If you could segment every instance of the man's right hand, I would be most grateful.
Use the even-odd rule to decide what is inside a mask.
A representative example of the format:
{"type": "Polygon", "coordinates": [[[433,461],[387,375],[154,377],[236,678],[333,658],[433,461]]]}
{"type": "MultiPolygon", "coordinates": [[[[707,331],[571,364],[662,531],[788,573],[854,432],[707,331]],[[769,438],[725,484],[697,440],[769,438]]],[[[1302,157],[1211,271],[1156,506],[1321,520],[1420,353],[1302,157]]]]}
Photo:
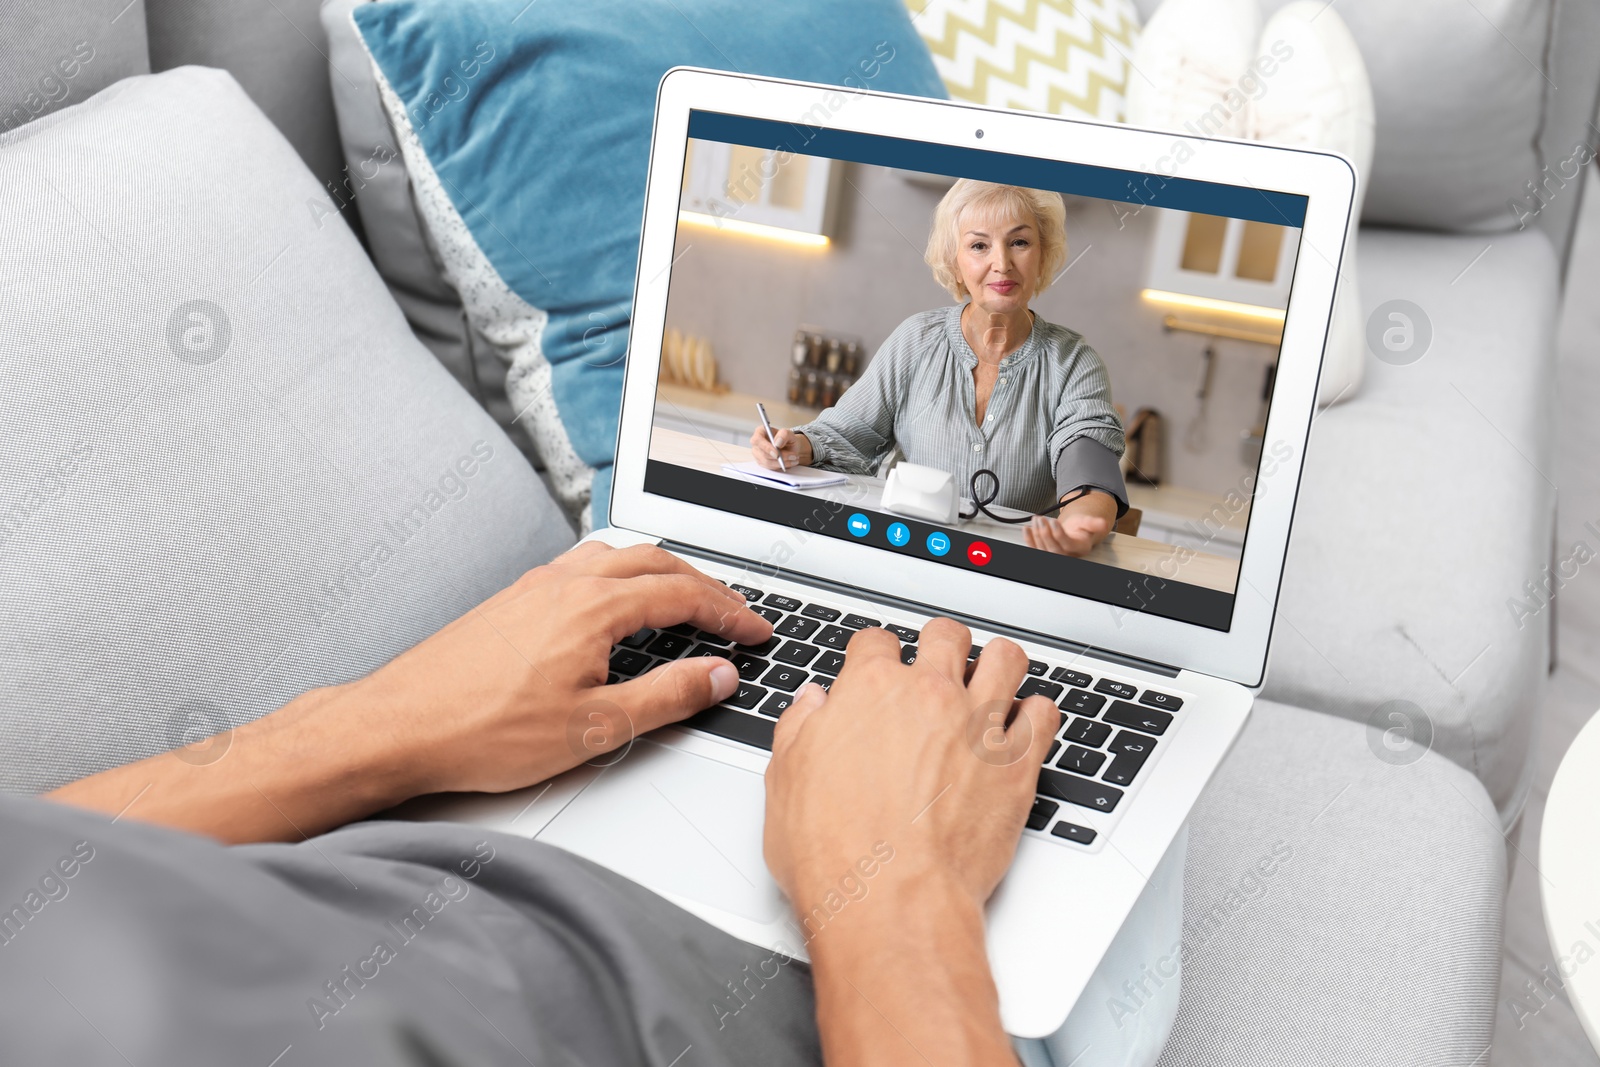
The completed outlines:
{"type": "Polygon", "coordinates": [[[931,1064],[1015,1064],[1014,1054],[999,1021],[998,1000],[985,952],[983,906],[1011,863],[1060,714],[1044,696],[1014,701],[1028,664],[1022,648],[1003,638],[989,642],[968,675],[969,630],[947,618],[924,626],[915,664],[903,665],[897,639],[882,629],[861,630],[849,641],[846,663],[830,693],[809,685],[779,720],[766,777],[765,853],[769,869],[798,912],[810,948],[825,1058],[830,1066],[925,1061],[931,1064]]]}
{"type": "Polygon", "coordinates": [[[774,429],[772,442],[768,440],[765,428],[757,426],[752,433],[750,440],[751,452],[756,462],[767,469],[779,470],[778,454],[782,453],[784,463],[789,469],[810,466],[815,456],[807,435],[784,428],[774,429]],[[777,450],[773,449],[773,442],[777,444],[777,450]]]}

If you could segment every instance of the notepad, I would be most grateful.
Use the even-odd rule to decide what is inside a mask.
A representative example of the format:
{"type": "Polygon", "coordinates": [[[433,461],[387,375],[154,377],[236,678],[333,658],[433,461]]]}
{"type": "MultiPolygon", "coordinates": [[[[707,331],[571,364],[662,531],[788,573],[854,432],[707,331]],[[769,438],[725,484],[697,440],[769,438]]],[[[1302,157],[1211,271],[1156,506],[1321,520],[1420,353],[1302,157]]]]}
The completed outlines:
{"type": "Polygon", "coordinates": [[[787,471],[771,470],[751,461],[736,463],[724,463],[722,469],[726,472],[747,478],[776,484],[795,489],[808,490],[843,484],[849,480],[844,475],[808,467],[794,467],[787,471]]]}

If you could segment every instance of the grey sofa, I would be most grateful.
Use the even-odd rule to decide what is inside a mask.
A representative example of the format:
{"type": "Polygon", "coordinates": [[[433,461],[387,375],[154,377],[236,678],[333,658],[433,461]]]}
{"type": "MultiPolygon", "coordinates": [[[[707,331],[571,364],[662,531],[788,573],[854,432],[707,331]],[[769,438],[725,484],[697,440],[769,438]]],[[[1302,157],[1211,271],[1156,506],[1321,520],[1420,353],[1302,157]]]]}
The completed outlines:
{"type": "MultiPolygon", "coordinates": [[[[1361,394],[1321,414],[1315,427],[1265,699],[1192,820],[1186,891],[1184,999],[1164,1063],[1477,1062],[1492,1038],[1505,872],[1503,836],[1520,812],[1549,646],[1550,611],[1515,620],[1506,605],[1549,564],[1553,491],[1546,480],[1552,330],[1578,185],[1553,190],[1520,231],[1505,204],[1592,128],[1600,34],[1593,8],[1551,0],[1516,3],[1500,28],[1441,18],[1462,48],[1532,42],[1544,70],[1517,73],[1501,99],[1425,97],[1436,73],[1403,66],[1438,46],[1439,25],[1372,0],[1339,6],[1366,53],[1378,96],[1378,156],[1361,247],[1362,293],[1370,309],[1398,295],[1423,306],[1434,328],[1430,354],[1407,367],[1370,362],[1361,394]],[[1372,725],[1403,700],[1432,730],[1396,751],[1372,725]],[[1439,133],[1435,154],[1406,153],[1396,115],[1420,116],[1439,133]],[[1255,861],[1281,843],[1295,857],[1265,884],[1249,877],[1255,861]],[[1480,139],[1501,158],[1469,174],[1480,139]]],[[[261,715],[303,688],[357,676],[429,633],[565,542],[539,481],[513,448],[410,554],[340,603],[314,641],[297,644],[284,607],[326,597],[318,568],[297,564],[358,554],[395,489],[447,468],[465,440],[509,441],[440,364],[438,339],[393,307],[364,325],[360,350],[384,381],[377,403],[360,369],[311,344],[267,403],[240,406],[226,426],[237,448],[170,450],[168,440],[218,440],[214,413],[196,390],[161,396],[158,418],[110,418],[96,439],[101,454],[121,457],[113,473],[176,471],[168,482],[98,476],[80,491],[94,494],[103,528],[82,528],[88,511],[39,510],[0,550],[0,707],[9,739],[0,785],[28,790],[181,743],[199,721],[219,728],[261,715]],[[265,450],[333,484],[313,500],[279,465],[244,460],[265,450]],[[220,540],[230,565],[207,564],[220,540]]],[[[83,0],[46,12],[0,12],[0,129],[10,129],[134,74],[193,63],[228,69],[321,182],[338,181],[342,164],[318,0],[242,5],[224,0],[83,0]],[[59,98],[36,106],[38,78],[83,40],[96,49],[59,98]]],[[[0,326],[0,402],[40,418],[0,424],[0,490],[21,484],[62,424],[136,393],[141,381],[114,361],[90,383],[73,352],[40,340],[51,332],[48,301],[33,317],[0,326]]],[[[383,284],[344,237],[312,269],[345,272],[364,293],[383,284]]],[[[215,389],[243,393],[261,383],[229,361],[215,365],[215,389]]],[[[6,285],[45,287],[49,272],[22,277],[27,257],[8,256],[6,285]]],[[[294,314],[289,297],[257,316],[264,322],[294,314]]],[[[116,332],[118,317],[101,309],[97,330],[116,332]]]]}

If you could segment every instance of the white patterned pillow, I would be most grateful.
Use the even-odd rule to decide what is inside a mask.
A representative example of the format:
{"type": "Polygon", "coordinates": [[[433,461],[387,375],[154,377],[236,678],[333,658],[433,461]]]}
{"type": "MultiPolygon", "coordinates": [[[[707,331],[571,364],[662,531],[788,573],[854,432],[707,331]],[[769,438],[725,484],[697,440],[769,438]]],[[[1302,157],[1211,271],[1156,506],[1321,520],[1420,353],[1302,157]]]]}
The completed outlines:
{"type": "Polygon", "coordinates": [[[989,106],[1014,108],[1109,122],[1122,121],[1132,53],[1139,34],[1138,15],[1132,0],[906,0],[916,28],[931,50],[935,66],[952,98],[989,106]]]}

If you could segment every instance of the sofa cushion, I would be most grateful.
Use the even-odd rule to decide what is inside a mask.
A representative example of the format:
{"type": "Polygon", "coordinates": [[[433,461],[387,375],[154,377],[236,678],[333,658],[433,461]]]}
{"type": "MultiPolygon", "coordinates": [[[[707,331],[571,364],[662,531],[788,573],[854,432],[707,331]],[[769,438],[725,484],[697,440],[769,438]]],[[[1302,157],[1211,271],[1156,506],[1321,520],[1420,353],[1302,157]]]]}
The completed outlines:
{"type": "Polygon", "coordinates": [[[644,6],[622,0],[531,8],[522,0],[390,0],[357,6],[351,14],[372,58],[425,223],[476,332],[493,343],[511,367],[506,387],[563,503],[597,526],[605,523],[654,104],[659,78],[673,65],[687,64],[939,97],[945,92],[900,0],[816,0],[800,5],[751,5],[738,0],[712,0],[644,6]]]}
{"type": "MultiPolygon", "coordinates": [[[[90,100],[0,137],[0,215],[9,239],[0,244],[0,410],[0,763],[0,790],[35,791],[177,746],[267,713],[309,688],[359,677],[408,648],[571,542],[571,533],[519,452],[415,339],[350,230],[335,218],[318,227],[304,204],[320,187],[285,140],[224,71],[186,68],[123,81],[90,100]]],[[[185,754],[200,761],[226,755],[224,744],[185,754]]]]}
{"type": "Polygon", "coordinates": [[[184,65],[201,65],[228,70],[289,141],[325,187],[338,188],[344,179],[336,119],[332,106],[328,57],[318,16],[320,0],[271,0],[265,3],[239,3],[234,0],[143,0],[146,6],[151,70],[158,72],[184,65]]]}
{"type": "Polygon", "coordinates": [[[928,45],[936,68],[952,98],[993,107],[1011,107],[1106,122],[1121,121],[1130,84],[1132,55],[1139,37],[1140,20],[1132,0],[1058,0],[1054,3],[1023,5],[992,0],[974,5],[966,0],[905,0],[919,34],[928,45]]]}
{"type": "MultiPolygon", "coordinates": [[[[1479,776],[1509,826],[1525,796],[1529,746],[1548,662],[1549,593],[1552,529],[1555,490],[1550,478],[1557,268],[1548,240],[1536,229],[1489,239],[1368,229],[1362,231],[1359,260],[1367,335],[1386,357],[1370,356],[1362,396],[1319,413],[1313,425],[1283,582],[1264,695],[1362,721],[1415,707],[1431,730],[1433,747],[1479,776]],[[1412,348],[1389,351],[1382,335],[1402,345],[1409,329],[1412,348]]],[[[1576,565],[1574,545],[1557,546],[1558,571],[1576,565]]],[[[1600,538],[1591,537],[1586,552],[1600,552],[1600,538]]]]}
{"type": "Polygon", "coordinates": [[[8,132],[42,115],[82,101],[121,78],[150,72],[143,0],[82,0],[69,4],[8,3],[0,6],[0,133],[8,132]]]}
{"type": "MultiPolygon", "coordinates": [[[[1337,8],[1359,46],[1372,83],[1376,115],[1374,160],[1365,202],[1363,221],[1441,229],[1507,230],[1521,227],[1513,203],[1530,203],[1526,182],[1543,180],[1542,167],[1556,168],[1575,145],[1561,145],[1555,158],[1537,146],[1545,112],[1558,98],[1556,79],[1546,78],[1553,36],[1555,0],[1499,0],[1464,3],[1453,0],[1342,0],[1337,8]]],[[[1562,93],[1585,101],[1585,115],[1592,114],[1595,88],[1593,66],[1585,66],[1561,82],[1562,93]]],[[[1147,23],[1160,0],[1135,0],[1147,23]]],[[[1261,0],[1264,13],[1271,14],[1290,0],[1261,0]]]]}
{"type": "MultiPolygon", "coordinates": [[[[1210,1067],[1221,1064],[1372,1065],[1482,1064],[1492,1036],[1499,975],[1506,851],[1489,798],[1471,775],[1436,754],[1417,753],[1414,763],[1388,762],[1375,756],[1365,728],[1336,718],[1259,700],[1246,728],[1191,815],[1185,871],[1182,986],[1178,1013],[1160,1067],[1210,1067]]],[[[1149,971],[1127,975],[1135,986],[1172,969],[1159,958],[1146,961],[1149,971]]],[[[1139,1011],[1137,990],[1121,1008],[1139,1011]]]]}

